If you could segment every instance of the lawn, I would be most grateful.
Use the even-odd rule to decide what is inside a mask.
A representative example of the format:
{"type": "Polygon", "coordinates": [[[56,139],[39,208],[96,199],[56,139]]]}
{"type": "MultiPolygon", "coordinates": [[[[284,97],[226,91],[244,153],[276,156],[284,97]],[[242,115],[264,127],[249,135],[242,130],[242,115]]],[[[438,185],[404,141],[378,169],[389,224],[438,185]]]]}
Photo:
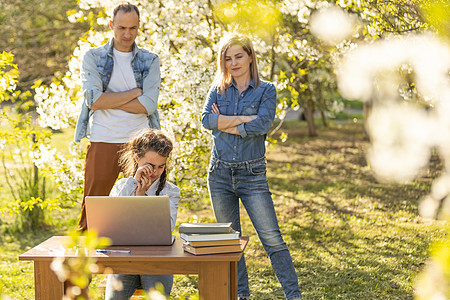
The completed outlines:
{"type": "MultiPolygon", "coordinates": [[[[438,175],[441,169],[440,161],[433,156],[429,169],[424,171],[422,177],[412,182],[402,184],[377,182],[365,160],[365,151],[369,145],[361,123],[335,125],[331,124],[330,128],[321,128],[317,138],[308,138],[306,124],[293,121],[283,125],[282,129],[288,133],[289,139],[268,150],[268,177],[282,232],[293,257],[304,299],[413,299],[415,278],[423,268],[428,256],[430,243],[445,238],[445,224],[439,221],[422,220],[418,215],[418,201],[429,192],[432,179],[438,175]]],[[[3,220],[1,239],[0,283],[3,287],[3,293],[14,299],[33,299],[33,268],[31,263],[18,261],[17,256],[37,243],[55,234],[62,234],[75,228],[76,218],[79,206],[53,218],[48,218],[51,225],[36,233],[19,233],[8,230],[8,222],[3,220]]],[[[246,214],[242,210],[243,234],[251,237],[246,252],[253,299],[283,299],[283,293],[262,247],[258,240],[246,214]]],[[[196,215],[199,220],[213,220],[212,210],[204,200],[198,200],[200,204],[182,210],[179,214],[178,223],[186,221],[196,215]]],[[[172,298],[177,299],[180,295],[196,293],[197,276],[175,276],[172,298]]],[[[97,284],[102,276],[95,276],[92,286],[97,284]]],[[[101,291],[97,291],[94,297],[101,299],[101,291]]],[[[196,201],[191,198],[183,201],[196,201]]]]}

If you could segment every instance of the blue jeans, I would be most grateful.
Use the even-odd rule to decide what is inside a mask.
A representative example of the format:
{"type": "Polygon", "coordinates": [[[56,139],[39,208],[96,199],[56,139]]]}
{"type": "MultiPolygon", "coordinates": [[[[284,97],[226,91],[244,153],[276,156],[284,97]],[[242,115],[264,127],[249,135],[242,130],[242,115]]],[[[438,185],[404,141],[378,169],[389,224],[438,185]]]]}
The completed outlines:
{"type": "Polygon", "coordinates": [[[164,287],[164,291],[167,296],[170,295],[171,290],[173,282],[173,275],[130,275],[114,274],[108,276],[108,278],[105,293],[105,300],[128,300],[134,293],[139,287],[141,287],[148,292],[148,290],[155,287],[158,282],[162,283],[164,287]],[[122,282],[123,289],[118,290],[116,286],[118,281],[122,282]]]}
{"type": "MultiPolygon", "coordinates": [[[[229,163],[212,157],[208,177],[208,186],[214,213],[218,222],[232,222],[232,229],[241,232],[239,209],[239,200],[240,198],[251,220],[260,240],[270,259],[272,266],[278,279],[282,286],[286,299],[301,298],[301,293],[298,286],[298,279],[295,271],[290,253],[281,235],[266,175],[266,166],[265,157],[255,160],[237,163],[229,163]]],[[[238,264],[238,297],[249,297],[250,293],[245,259],[243,255],[238,264]]]]}

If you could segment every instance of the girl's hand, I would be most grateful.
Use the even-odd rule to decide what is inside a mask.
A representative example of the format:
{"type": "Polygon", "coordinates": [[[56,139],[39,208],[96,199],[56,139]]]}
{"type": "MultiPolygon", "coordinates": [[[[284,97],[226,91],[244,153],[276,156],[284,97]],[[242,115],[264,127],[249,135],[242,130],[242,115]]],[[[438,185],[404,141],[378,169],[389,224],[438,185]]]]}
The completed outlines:
{"type": "Polygon", "coordinates": [[[137,182],[136,196],[145,196],[146,191],[148,190],[152,183],[149,177],[148,179],[146,176],[142,176],[140,181],[137,182]]]}
{"type": "Polygon", "coordinates": [[[213,113],[220,114],[220,111],[216,103],[213,103],[211,107],[212,114],[213,113]]]}
{"type": "Polygon", "coordinates": [[[150,177],[155,171],[153,166],[149,164],[144,164],[146,165],[140,166],[137,170],[135,176],[134,174],[134,179],[139,182],[142,176],[150,177]]]}
{"type": "Polygon", "coordinates": [[[152,182],[150,178],[155,171],[153,166],[152,166],[148,164],[138,168],[134,177],[134,178],[137,182],[138,186],[136,191],[136,195],[139,196],[144,196],[146,191],[150,188],[152,182]]]}

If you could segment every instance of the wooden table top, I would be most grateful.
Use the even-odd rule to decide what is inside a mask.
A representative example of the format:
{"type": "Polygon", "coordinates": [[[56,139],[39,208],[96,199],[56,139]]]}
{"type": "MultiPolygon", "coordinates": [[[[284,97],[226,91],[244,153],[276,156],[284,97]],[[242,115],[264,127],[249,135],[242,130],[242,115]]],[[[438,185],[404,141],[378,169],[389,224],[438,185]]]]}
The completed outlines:
{"type": "MultiPolygon", "coordinates": [[[[118,250],[130,250],[131,254],[125,253],[98,253],[94,250],[89,250],[88,256],[96,258],[98,262],[105,261],[194,261],[239,261],[242,255],[242,252],[202,255],[195,255],[185,252],[182,247],[184,241],[180,238],[176,237],[173,245],[167,246],[110,246],[105,249],[118,250]]],[[[51,260],[56,257],[76,257],[75,250],[63,247],[71,238],[67,236],[54,236],[19,256],[19,260],[25,260],[42,261],[51,260]]],[[[241,237],[241,246],[243,251],[248,243],[248,237],[241,237]]]]}

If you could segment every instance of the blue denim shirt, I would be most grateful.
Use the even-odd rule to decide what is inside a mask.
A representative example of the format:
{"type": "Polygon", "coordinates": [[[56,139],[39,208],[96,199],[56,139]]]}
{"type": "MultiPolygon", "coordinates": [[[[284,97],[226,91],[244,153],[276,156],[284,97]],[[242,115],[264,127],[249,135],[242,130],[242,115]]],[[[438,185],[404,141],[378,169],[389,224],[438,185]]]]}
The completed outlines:
{"type": "MultiPolygon", "coordinates": [[[[83,57],[81,70],[82,88],[84,99],[79,117],[76,126],[74,138],[75,142],[80,142],[83,137],[90,137],[91,128],[88,128],[89,120],[92,116],[94,111],[90,109],[92,105],[101,95],[106,89],[109,83],[114,65],[113,54],[113,38],[108,43],[102,46],[88,50],[83,57]]],[[[137,98],[147,111],[150,128],[160,129],[160,121],[157,109],[161,78],[159,57],[155,54],[134,44],[133,47],[133,58],[131,63],[136,82],[138,88],[142,89],[143,94],[137,98]]]]}
{"type": "Polygon", "coordinates": [[[274,84],[262,80],[259,87],[256,89],[252,80],[248,87],[239,95],[238,89],[233,82],[225,91],[224,95],[218,93],[217,88],[213,86],[208,93],[202,114],[202,123],[205,128],[212,130],[213,140],[212,156],[220,160],[228,162],[241,162],[258,159],[265,156],[265,139],[274,119],[276,110],[276,90],[274,84]],[[239,135],[229,134],[222,131],[218,130],[218,114],[211,113],[211,107],[213,103],[217,104],[222,115],[234,116],[239,115],[257,115],[256,119],[238,126],[239,135]]]}

